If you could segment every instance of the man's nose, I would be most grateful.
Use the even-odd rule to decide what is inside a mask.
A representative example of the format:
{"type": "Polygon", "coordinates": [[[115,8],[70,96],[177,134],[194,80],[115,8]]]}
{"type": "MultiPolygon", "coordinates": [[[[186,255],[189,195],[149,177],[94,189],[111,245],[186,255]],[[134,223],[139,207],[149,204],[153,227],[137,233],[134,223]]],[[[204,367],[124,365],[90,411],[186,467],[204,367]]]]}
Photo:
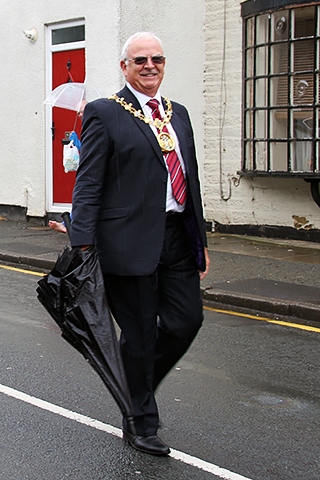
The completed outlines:
{"type": "Polygon", "coordinates": [[[148,68],[153,68],[155,65],[152,60],[152,57],[147,57],[147,63],[144,65],[148,68]]]}

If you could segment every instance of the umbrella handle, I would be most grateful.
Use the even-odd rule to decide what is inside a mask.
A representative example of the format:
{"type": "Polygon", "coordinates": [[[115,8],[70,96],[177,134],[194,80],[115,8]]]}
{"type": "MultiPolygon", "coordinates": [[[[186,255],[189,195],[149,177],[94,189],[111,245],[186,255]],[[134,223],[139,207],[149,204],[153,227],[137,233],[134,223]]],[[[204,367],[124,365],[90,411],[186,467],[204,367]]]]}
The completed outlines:
{"type": "Polygon", "coordinates": [[[70,213],[66,211],[67,212],[63,212],[61,215],[62,218],[66,227],[69,237],[70,239],[70,230],[71,226],[70,213]]]}

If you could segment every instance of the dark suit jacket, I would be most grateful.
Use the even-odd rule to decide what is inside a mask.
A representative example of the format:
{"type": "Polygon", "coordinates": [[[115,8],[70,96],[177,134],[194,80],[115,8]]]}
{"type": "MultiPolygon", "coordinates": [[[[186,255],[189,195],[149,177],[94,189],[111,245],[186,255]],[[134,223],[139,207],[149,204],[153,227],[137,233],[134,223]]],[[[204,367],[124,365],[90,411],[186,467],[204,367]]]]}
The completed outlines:
{"type": "MultiPolygon", "coordinates": [[[[149,125],[138,119],[113,100],[100,99],[86,105],[83,121],[81,156],[73,195],[71,241],[72,246],[91,245],[96,243],[103,271],[109,273],[123,275],[148,275],[157,268],[163,244],[165,227],[167,172],[162,153],[155,136],[149,125]]],[[[206,241],[193,133],[187,110],[180,104],[172,102],[173,114],[171,122],[179,139],[180,147],[186,168],[188,187],[188,199],[186,209],[186,225],[199,270],[205,270],[203,247],[206,241]]],[[[117,94],[137,109],[141,108],[135,97],[127,87],[117,94]]]]}

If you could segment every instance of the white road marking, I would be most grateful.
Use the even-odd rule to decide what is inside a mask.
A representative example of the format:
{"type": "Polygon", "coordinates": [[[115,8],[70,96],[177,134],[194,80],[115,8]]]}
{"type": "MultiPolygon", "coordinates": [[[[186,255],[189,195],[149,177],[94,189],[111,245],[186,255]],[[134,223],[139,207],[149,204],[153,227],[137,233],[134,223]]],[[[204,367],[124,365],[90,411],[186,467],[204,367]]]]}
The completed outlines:
{"type": "MultiPolygon", "coordinates": [[[[86,416],[72,411],[32,396],[4,385],[0,384],[0,392],[6,395],[25,402],[42,409],[48,411],[77,422],[105,432],[112,435],[122,438],[122,430],[86,416]]],[[[213,464],[200,459],[177,450],[171,449],[170,457],[189,465],[215,475],[220,478],[226,480],[252,480],[250,479],[213,464]]]]}

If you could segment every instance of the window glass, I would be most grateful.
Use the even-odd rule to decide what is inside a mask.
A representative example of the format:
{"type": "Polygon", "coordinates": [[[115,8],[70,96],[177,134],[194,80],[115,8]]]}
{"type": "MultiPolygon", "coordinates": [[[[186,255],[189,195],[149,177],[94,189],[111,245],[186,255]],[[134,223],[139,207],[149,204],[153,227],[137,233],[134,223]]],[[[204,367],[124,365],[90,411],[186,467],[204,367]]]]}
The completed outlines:
{"type": "Polygon", "coordinates": [[[271,45],[270,50],[271,63],[270,68],[270,74],[284,73],[288,73],[288,57],[289,53],[288,48],[288,43],[280,43],[278,44],[271,45]]]}
{"type": "Polygon", "coordinates": [[[260,78],[255,81],[255,106],[258,107],[262,107],[267,106],[268,101],[267,90],[267,79],[265,78],[260,78]]]}
{"type": "Polygon", "coordinates": [[[287,165],[287,161],[288,153],[287,151],[288,147],[286,142],[281,142],[277,141],[279,142],[270,142],[270,170],[273,171],[287,171],[288,166],[287,165]]]}
{"type": "Polygon", "coordinates": [[[262,139],[266,139],[267,137],[267,111],[265,110],[257,110],[255,113],[255,129],[254,134],[255,138],[262,139]]]}
{"type": "Polygon", "coordinates": [[[246,85],[246,108],[249,108],[253,106],[253,80],[247,80],[246,85]]]}
{"type": "Polygon", "coordinates": [[[257,45],[262,44],[264,44],[268,42],[268,23],[269,15],[261,15],[257,17],[256,26],[256,43],[257,45]]]}
{"type": "Polygon", "coordinates": [[[265,171],[267,171],[267,143],[265,142],[256,142],[255,145],[255,166],[256,170],[265,171]]]}
{"type": "Polygon", "coordinates": [[[299,8],[292,10],[293,21],[292,22],[292,37],[295,39],[301,38],[305,38],[310,36],[314,36],[315,32],[315,7],[302,7],[304,8],[299,8]]]}
{"type": "Polygon", "coordinates": [[[267,74],[268,64],[268,51],[267,47],[261,47],[256,49],[256,50],[255,71],[257,76],[265,75],[267,74]]]}
{"type": "Polygon", "coordinates": [[[254,51],[255,50],[251,49],[247,51],[246,58],[246,77],[252,77],[254,74],[254,51]]]}
{"type": "Polygon", "coordinates": [[[251,139],[253,138],[253,113],[252,111],[248,111],[246,115],[245,127],[246,129],[246,138],[251,139]]]}
{"type": "Polygon", "coordinates": [[[275,76],[270,79],[270,106],[277,106],[279,107],[288,105],[288,80],[289,80],[287,76],[275,76]]]}
{"type": "Polygon", "coordinates": [[[71,43],[85,40],[85,25],[76,26],[64,28],[60,28],[52,31],[52,45],[62,44],[67,43],[71,43]]]}
{"type": "Polygon", "coordinates": [[[316,159],[314,167],[315,171],[318,172],[320,171],[320,143],[318,140],[316,143],[316,150],[315,148],[316,155],[316,159]]]}
{"type": "Polygon", "coordinates": [[[249,160],[244,164],[244,165],[243,169],[251,171],[255,169],[253,163],[253,143],[252,141],[248,141],[245,145],[245,158],[249,160]]]}
{"type": "Polygon", "coordinates": [[[318,105],[320,101],[320,82],[319,78],[320,64],[320,6],[308,5],[297,8],[293,6],[264,14],[257,13],[244,21],[246,45],[244,51],[245,58],[244,121],[244,150],[243,169],[259,172],[281,172],[287,175],[320,171],[320,117],[318,105]]]}
{"type": "Polygon", "coordinates": [[[287,119],[288,113],[287,109],[280,109],[276,110],[272,110],[270,113],[270,139],[280,139],[285,140],[288,136],[288,128],[287,119]]]}
{"type": "Polygon", "coordinates": [[[293,77],[293,84],[291,99],[291,103],[294,105],[299,105],[314,104],[314,75],[310,73],[308,74],[298,74],[293,77]]]}
{"type": "Polygon", "coordinates": [[[287,11],[283,11],[279,13],[279,12],[272,14],[271,21],[271,40],[275,42],[277,41],[281,41],[289,39],[288,38],[289,31],[288,24],[288,20],[289,12],[287,11]]]}
{"type": "Polygon", "coordinates": [[[246,46],[249,47],[253,45],[254,45],[254,30],[255,32],[254,26],[255,18],[253,17],[251,18],[249,18],[246,22],[246,37],[245,35],[246,41],[246,46]]]}

